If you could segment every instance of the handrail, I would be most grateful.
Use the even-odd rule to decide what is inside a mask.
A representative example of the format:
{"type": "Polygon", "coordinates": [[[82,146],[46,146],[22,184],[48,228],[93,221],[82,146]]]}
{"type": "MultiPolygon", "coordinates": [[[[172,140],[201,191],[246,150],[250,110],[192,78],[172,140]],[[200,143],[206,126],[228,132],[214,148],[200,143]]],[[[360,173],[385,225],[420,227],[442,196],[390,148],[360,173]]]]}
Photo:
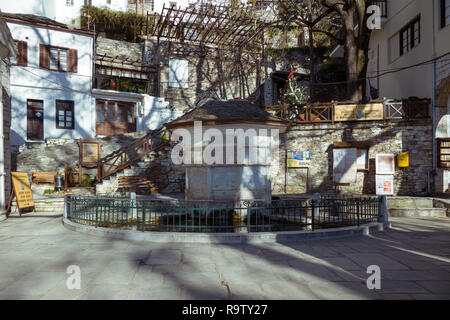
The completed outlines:
{"type": "Polygon", "coordinates": [[[117,172],[125,169],[151,152],[160,148],[166,144],[160,135],[164,130],[160,129],[155,132],[151,132],[128,146],[119,149],[106,156],[100,160],[98,170],[98,181],[100,182],[107,177],[117,172]],[[130,153],[134,153],[136,156],[132,158],[130,157],[130,153]],[[139,150],[143,150],[140,153],[139,150]]]}

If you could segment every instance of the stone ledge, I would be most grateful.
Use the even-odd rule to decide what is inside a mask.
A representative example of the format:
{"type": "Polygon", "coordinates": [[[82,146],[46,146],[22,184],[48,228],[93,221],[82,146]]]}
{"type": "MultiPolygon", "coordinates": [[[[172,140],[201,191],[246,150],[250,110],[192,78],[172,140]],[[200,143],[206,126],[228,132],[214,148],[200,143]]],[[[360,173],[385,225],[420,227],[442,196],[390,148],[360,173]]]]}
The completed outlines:
{"type": "Polygon", "coordinates": [[[179,232],[154,232],[148,231],[144,232],[133,230],[122,230],[82,225],[71,221],[64,217],[62,221],[63,225],[70,230],[82,232],[87,234],[109,238],[137,241],[175,243],[231,243],[237,244],[254,243],[276,243],[304,241],[308,240],[331,239],[363,235],[367,235],[383,231],[391,226],[378,222],[357,226],[311,231],[260,232],[254,233],[201,233],[179,232]]]}
{"type": "Polygon", "coordinates": [[[388,211],[389,217],[446,217],[447,215],[447,209],[445,208],[389,208],[388,211]]]}

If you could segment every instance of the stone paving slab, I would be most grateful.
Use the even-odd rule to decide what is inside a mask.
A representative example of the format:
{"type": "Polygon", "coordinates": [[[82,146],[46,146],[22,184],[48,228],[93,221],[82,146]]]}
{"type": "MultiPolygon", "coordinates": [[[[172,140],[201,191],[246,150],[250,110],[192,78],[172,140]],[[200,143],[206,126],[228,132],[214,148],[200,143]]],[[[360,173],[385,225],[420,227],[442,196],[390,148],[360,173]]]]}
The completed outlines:
{"type": "Polygon", "coordinates": [[[323,241],[319,240],[285,244],[199,244],[153,243],[107,239],[75,232],[64,228],[60,219],[32,217],[8,219],[0,223],[0,299],[220,299],[296,299],[450,299],[450,219],[412,218],[392,218],[393,229],[374,235],[323,241]],[[68,265],[78,265],[81,269],[81,290],[68,290],[66,286],[68,276],[66,272],[68,265]],[[370,265],[378,265],[381,269],[381,290],[367,290],[366,281],[369,275],[365,269],[370,265]]]}

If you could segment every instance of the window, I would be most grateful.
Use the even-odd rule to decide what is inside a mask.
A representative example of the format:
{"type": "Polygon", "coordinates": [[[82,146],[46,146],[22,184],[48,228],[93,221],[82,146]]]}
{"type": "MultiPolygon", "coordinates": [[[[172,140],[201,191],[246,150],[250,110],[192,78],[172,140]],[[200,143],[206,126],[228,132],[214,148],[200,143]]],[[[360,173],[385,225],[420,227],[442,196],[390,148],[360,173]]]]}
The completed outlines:
{"type": "Polygon", "coordinates": [[[443,28],[448,25],[450,24],[450,0],[441,0],[441,28],[443,28]]]}
{"type": "Polygon", "coordinates": [[[437,141],[437,148],[438,152],[437,163],[438,168],[441,168],[446,169],[450,168],[450,139],[448,138],[438,138],[437,141]]]}
{"type": "Polygon", "coordinates": [[[177,2],[169,2],[169,7],[172,9],[176,9],[177,7],[177,2]]]}
{"type": "Polygon", "coordinates": [[[77,72],[78,58],[77,50],[65,48],[47,46],[40,44],[40,67],[54,71],[63,72],[77,72]]]}
{"type": "Polygon", "coordinates": [[[18,53],[17,57],[11,57],[11,63],[14,65],[23,66],[27,66],[27,57],[28,59],[27,52],[27,42],[25,41],[15,41],[17,47],[18,53]]]}
{"type": "Polygon", "coordinates": [[[134,103],[96,99],[96,112],[97,116],[96,123],[96,128],[97,134],[104,135],[109,135],[118,134],[136,131],[136,126],[135,105],[134,103]]]}
{"type": "Polygon", "coordinates": [[[189,82],[188,61],[186,60],[174,59],[170,59],[169,62],[169,87],[184,88],[188,88],[189,82]]]}
{"type": "Polygon", "coordinates": [[[67,71],[67,59],[68,53],[67,55],[68,50],[66,49],[54,48],[50,48],[49,52],[50,54],[50,70],[59,71],[67,71]]]}
{"type": "Polygon", "coordinates": [[[66,6],[74,6],[74,0],[66,0],[66,6]]]}
{"type": "Polygon", "coordinates": [[[400,55],[402,55],[409,51],[420,43],[420,17],[418,17],[418,18],[414,20],[406,26],[400,31],[400,55]]]}
{"type": "Polygon", "coordinates": [[[74,102],[70,101],[56,100],[56,128],[59,129],[74,129],[74,102]]]}

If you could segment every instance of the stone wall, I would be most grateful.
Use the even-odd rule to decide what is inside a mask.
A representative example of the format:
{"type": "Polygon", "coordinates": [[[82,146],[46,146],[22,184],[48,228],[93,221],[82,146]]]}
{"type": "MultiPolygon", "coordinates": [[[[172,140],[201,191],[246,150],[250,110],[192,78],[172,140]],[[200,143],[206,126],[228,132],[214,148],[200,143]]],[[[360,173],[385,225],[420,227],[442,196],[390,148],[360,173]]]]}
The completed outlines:
{"type": "MultiPolygon", "coordinates": [[[[17,170],[20,171],[30,172],[64,170],[64,164],[77,170],[77,164],[79,156],[79,148],[76,140],[68,139],[48,139],[45,144],[36,144],[25,146],[21,146],[17,151],[15,157],[17,170]]],[[[134,171],[133,175],[146,176],[155,184],[151,191],[161,193],[179,193],[184,191],[185,181],[185,170],[183,166],[174,165],[170,159],[171,150],[171,146],[165,146],[142,159],[140,166],[136,163],[130,171],[134,171]]],[[[146,133],[146,132],[136,133],[112,136],[106,137],[99,139],[102,143],[101,156],[104,157],[112,152],[128,145],[146,133]]],[[[91,169],[83,168],[83,174],[88,174],[93,180],[97,175],[97,168],[91,169]]],[[[111,183],[103,188],[98,188],[99,193],[109,193],[116,190],[117,186],[111,191],[111,183]]]]}
{"type": "Polygon", "coordinates": [[[142,61],[143,44],[139,43],[133,43],[129,42],[110,39],[102,37],[97,37],[96,42],[96,53],[99,55],[104,55],[116,57],[119,59],[123,59],[127,58],[134,61],[142,61]]]}
{"type": "Polygon", "coordinates": [[[176,165],[172,162],[170,157],[171,155],[172,146],[168,145],[157,151],[150,153],[149,156],[144,159],[145,167],[139,174],[148,177],[154,185],[151,191],[159,193],[180,193],[184,192],[185,186],[185,168],[181,165],[176,165]]]}
{"type": "MultiPolygon", "coordinates": [[[[76,168],[79,157],[79,148],[76,140],[72,139],[47,139],[45,144],[33,144],[20,146],[16,152],[14,164],[17,170],[27,172],[64,170],[64,165],[71,167],[76,168]]],[[[128,145],[136,139],[144,135],[147,132],[126,134],[106,137],[99,139],[102,143],[101,157],[104,157],[116,150],[128,145]]],[[[86,170],[86,174],[96,175],[96,169],[91,170],[86,170]]]]}
{"type": "Polygon", "coordinates": [[[401,152],[409,151],[410,161],[410,166],[406,168],[400,168],[396,166],[394,178],[394,194],[399,195],[422,195],[427,193],[427,171],[432,169],[432,127],[431,120],[422,120],[420,121],[398,122],[379,122],[323,124],[294,126],[281,139],[279,166],[272,166],[272,187],[273,193],[298,193],[333,192],[356,194],[375,194],[375,158],[377,153],[391,153],[396,156],[401,152]],[[344,185],[333,185],[333,142],[362,142],[370,144],[369,153],[369,171],[358,171],[356,183],[344,185]],[[311,151],[311,163],[309,168],[286,168],[285,164],[286,150],[294,150],[311,151]]]}

